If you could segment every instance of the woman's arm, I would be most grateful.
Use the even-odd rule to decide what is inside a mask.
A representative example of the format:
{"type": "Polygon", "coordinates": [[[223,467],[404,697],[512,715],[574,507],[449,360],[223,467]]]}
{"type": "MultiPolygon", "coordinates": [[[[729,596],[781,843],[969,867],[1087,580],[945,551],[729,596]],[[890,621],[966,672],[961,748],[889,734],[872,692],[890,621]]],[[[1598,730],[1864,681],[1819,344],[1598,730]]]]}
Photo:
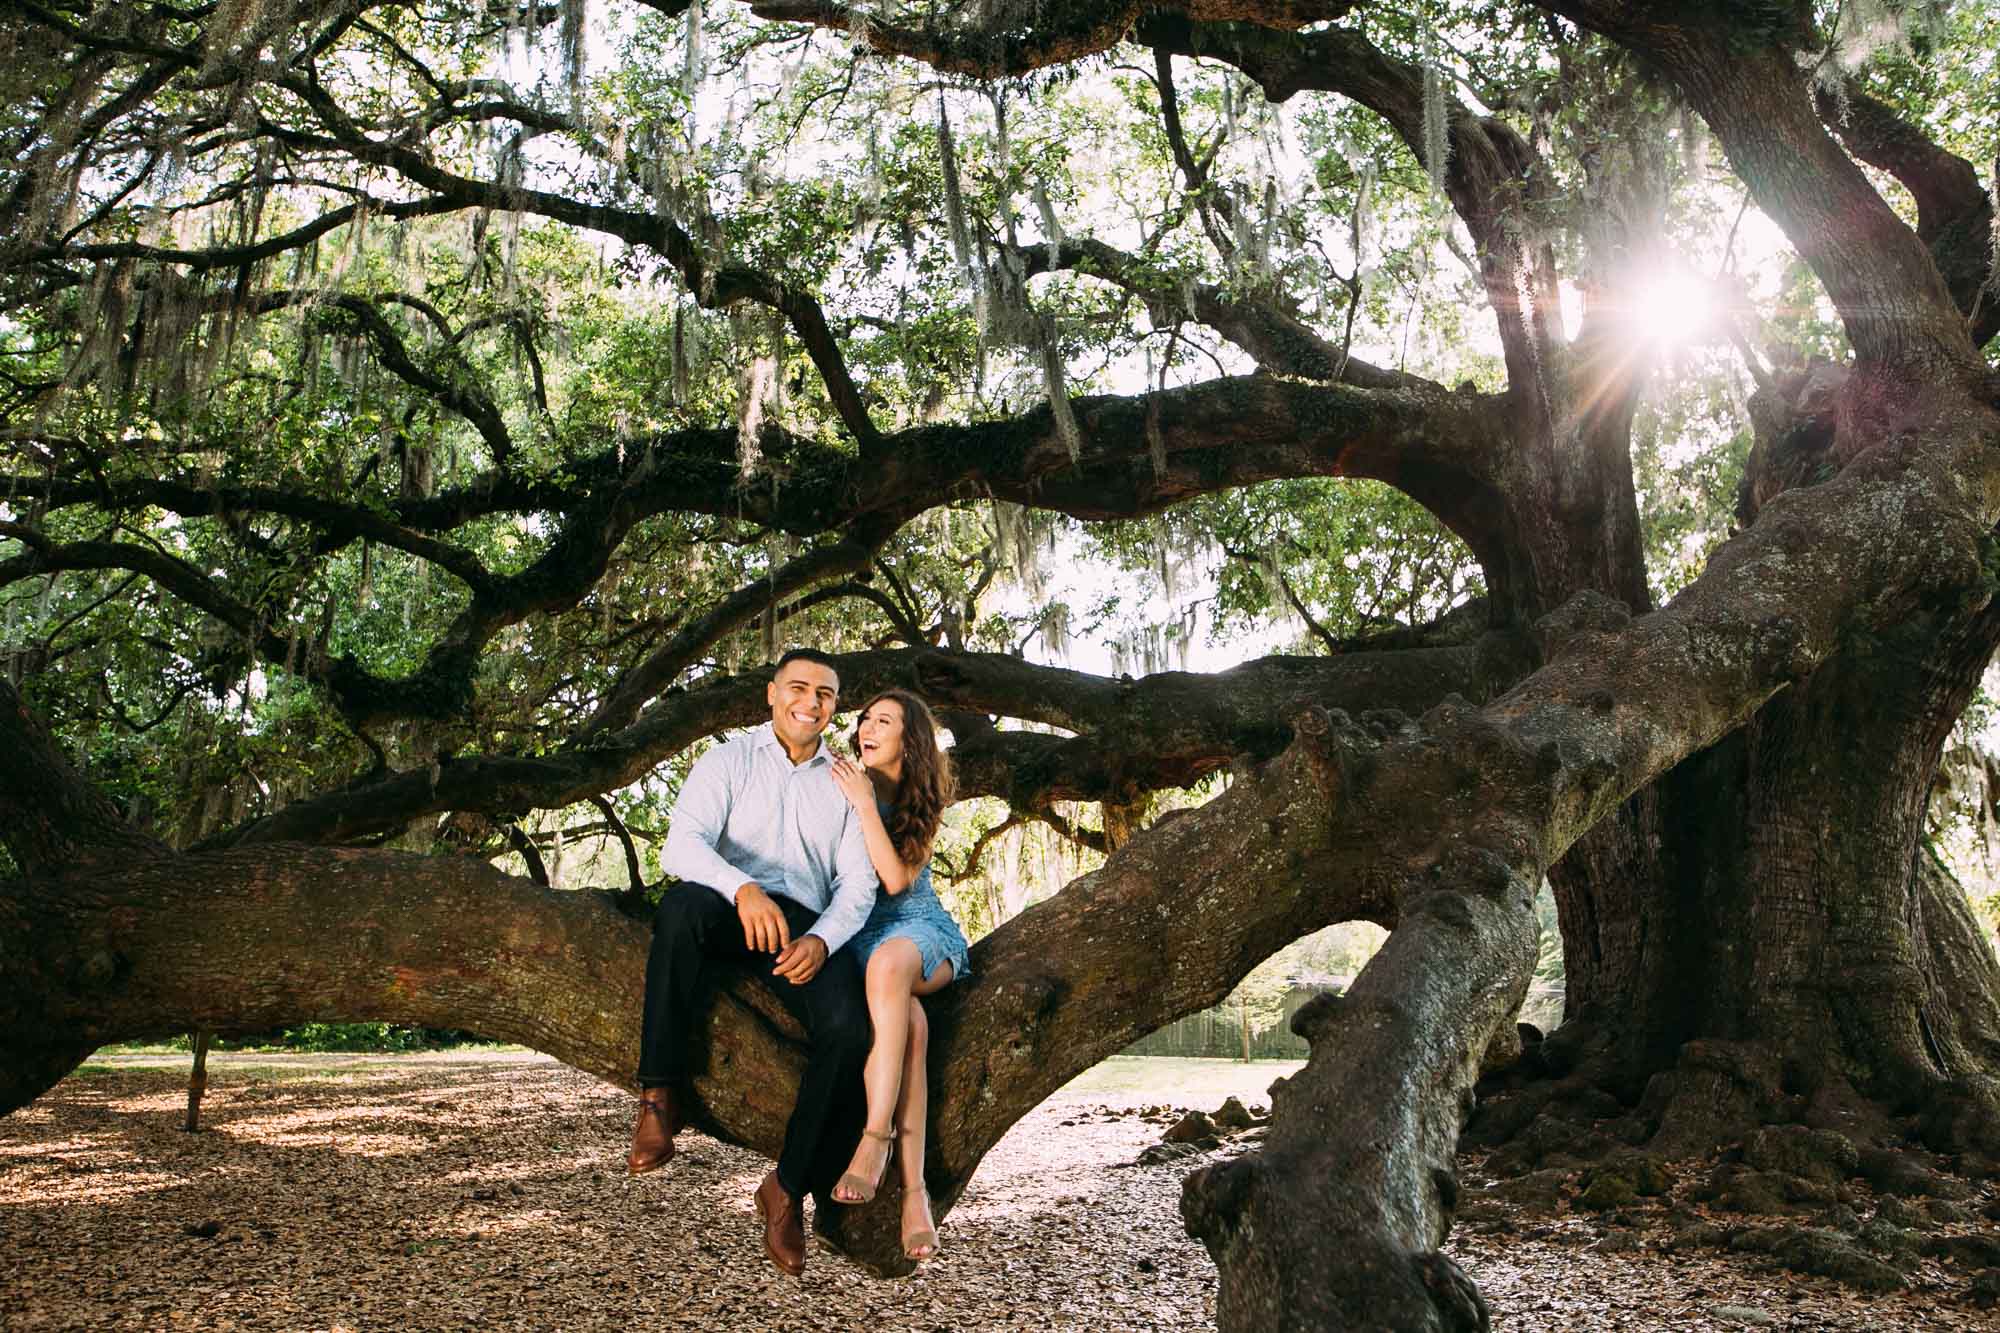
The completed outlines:
{"type": "Polygon", "coordinates": [[[917,878],[922,862],[912,866],[902,861],[876,806],[874,783],[865,770],[845,758],[835,757],[832,761],[832,772],[837,785],[856,813],[871,861],[884,891],[893,896],[905,891],[917,878]]]}

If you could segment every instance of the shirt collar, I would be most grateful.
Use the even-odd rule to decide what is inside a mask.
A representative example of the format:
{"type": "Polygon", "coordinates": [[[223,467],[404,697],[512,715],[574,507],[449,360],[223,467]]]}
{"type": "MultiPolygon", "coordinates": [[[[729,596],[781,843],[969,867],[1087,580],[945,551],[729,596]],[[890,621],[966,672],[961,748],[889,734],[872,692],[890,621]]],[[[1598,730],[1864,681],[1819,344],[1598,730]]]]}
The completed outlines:
{"type": "Polygon", "coordinates": [[[775,735],[773,723],[765,722],[752,732],[754,748],[774,751],[778,757],[790,767],[808,767],[830,762],[830,751],[822,734],[817,752],[801,765],[792,765],[786,747],[775,735]]]}

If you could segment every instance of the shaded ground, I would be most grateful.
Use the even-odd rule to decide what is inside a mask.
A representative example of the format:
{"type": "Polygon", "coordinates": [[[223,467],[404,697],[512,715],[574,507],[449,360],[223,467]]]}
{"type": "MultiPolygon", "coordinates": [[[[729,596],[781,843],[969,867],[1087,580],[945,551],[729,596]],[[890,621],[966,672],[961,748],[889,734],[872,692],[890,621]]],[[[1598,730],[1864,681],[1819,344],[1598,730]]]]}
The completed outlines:
{"type": "MultiPolygon", "coordinates": [[[[198,1329],[565,1328],[971,1330],[1212,1328],[1214,1269],[1179,1225],[1180,1178],[1195,1161],[1131,1168],[1167,1117],[1131,1114],[1164,1103],[1212,1108],[1229,1094],[1254,1103],[1285,1066],[1207,1061],[1112,1061],[1039,1108],[1000,1143],[943,1229],[944,1253],[908,1282],[880,1283],[816,1253],[802,1282],[783,1280],[763,1263],[748,1195],[767,1165],[760,1158],[691,1134],[668,1170],[633,1182],[622,1174],[629,1097],[539,1056],[485,1052],[467,1056],[213,1056],[203,1134],[180,1132],[186,1060],[102,1059],[0,1125],[0,1328],[198,1329]]],[[[1482,1283],[1502,1329],[1742,1328],[1740,1306],[1785,1329],[1993,1329],[2000,1319],[1956,1303],[1945,1283],[1872,1298],[1814,1279],[1760,1272],[1745,1256],[1594,1252],[1602,1223],[1583,1217],[1554,1223],[1525,1221],[1513,1234],[1455,1234],[1452,1249],[1482,1283]]]]}

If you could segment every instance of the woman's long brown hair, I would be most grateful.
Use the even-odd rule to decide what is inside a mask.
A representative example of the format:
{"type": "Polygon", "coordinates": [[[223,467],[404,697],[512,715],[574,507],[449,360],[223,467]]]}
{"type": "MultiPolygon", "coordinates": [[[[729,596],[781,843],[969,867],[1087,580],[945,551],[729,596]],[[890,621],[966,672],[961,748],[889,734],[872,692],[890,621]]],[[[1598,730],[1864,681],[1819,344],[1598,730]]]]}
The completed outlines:
{"type": "MultiPolygon", "coordinates": [[[[906,865],[915,866],[926,857],[936,837],[944,812],[953,799],[954,785],[948,759],[937,743],[937,723],[931,710],[920,698],[903,689],[891,688],[872,696],[859,712],[861,717],[884,699],[898,703],[904,719],[902,773],[893,796],[886,827],[896,851],[906,865]]],[[[852,746],[860,754],[858,718],[852,746]]]]}

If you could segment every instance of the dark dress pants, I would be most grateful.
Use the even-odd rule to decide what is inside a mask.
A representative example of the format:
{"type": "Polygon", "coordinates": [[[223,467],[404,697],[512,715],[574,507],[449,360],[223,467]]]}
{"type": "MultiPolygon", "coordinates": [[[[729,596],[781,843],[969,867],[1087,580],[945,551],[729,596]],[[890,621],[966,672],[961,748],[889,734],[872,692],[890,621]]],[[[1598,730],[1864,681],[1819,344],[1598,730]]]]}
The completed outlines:
{"type": "MultiPolygon", "coordinates": [[[[849,1159],[865,1116],[860,1077],[872,1034],[862,982],[850,950],[834,951],[811,980],[800,986],[772,973],[774,956],[747,948],[740,920],[731,902],[709,887],[683,882],[669,886],[657,911],[647,969],[639,1082],[641,1086],[686,1086],[691,1031],[707,1017],[703,991],[714,965],[748,965],[747,972],[760,980],[803,1025],[808,1039],[808,1059],[777,1167],[780,1183],[795,1197],[827,1189],[849,1159]]],[[[772,892],[771,898],[785,914],[793,940],[810,930],[820,914],[789,898],[772,892]]]]}

